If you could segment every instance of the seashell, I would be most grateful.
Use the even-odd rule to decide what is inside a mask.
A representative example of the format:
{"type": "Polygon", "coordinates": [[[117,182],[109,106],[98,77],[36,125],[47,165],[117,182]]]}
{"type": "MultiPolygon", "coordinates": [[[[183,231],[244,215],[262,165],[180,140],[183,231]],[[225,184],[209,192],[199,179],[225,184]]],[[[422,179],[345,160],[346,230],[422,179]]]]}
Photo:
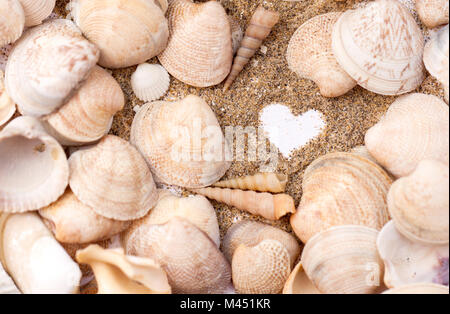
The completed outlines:
{"type": "Polygon", "coordinates": [[[27,213],[23,214],[15,214],[11,215],[3,214],[0,217],[0,258],[6,270],[14,280],[18,288],[25,294],[68,294],[77,293],[79,289],[79,284],[81,277],[81,272],[78,266],[70,257],[63,248],[53,237],[51,233],[45,226],[37,214],[33,213],[27,213]]]}
{"type": "Polygon", "coordinates": [[[16,108],[15,104],[8,95],[5,90],[4,83],[4,78],[3,73],[0,69],[0,126],[1,126],[7,122],[14,114],[16,110],[16,108]]]}
{"type": "Polygon", "coordinates": [[[252,191],[247,191],[216,188],[201,188],[199,189],[193,189],[192,192],[205,196],[209,198],[226,204],[248,212],[254,215],[257,215],[270,220],[277,220],[289,213],[295,213],[295,207],[293,198],[286,194],[281,194],[273,195],[269,193],[259,193],[252,191]]]}
{"type": "Polygon", "coordinates": [[[21,5],[19,0],[2,0],[0,3],[0,48],[6,45],[14,42],[21,36],[24,29],[25,20],[25,16],[21,5]]]}
{"type": "Polygon", "coordinates": [[[69,167],[64,151],[57,141],[46,133],[37,119],[29,117],[18,117],[9,123],[0,134],[0,212],[18,213],[35,210],[46,206],[57,200],[65,191],[69,178],[69,167]]]}
{"type": "Polygon", "coordinates": [[[125,102],[124,95],[117,81],[105,70],[97,66],[95,66],[84,84],[69,101],[56,112],[43,118],[43,123],[46,128],[62,145],[73,146],[88,144],[96,141],[100,139],[109,132],[114,114],[123,109],[125,102]]]}
{"type": "Polygon", "coordinates": [[[387,205],[387,196],[392,180],[383,169],[371,161],[358,155],[350,153],[331,153],[317,159],[305,170],[303,182],[303,195],[297,213],[292,216],[290,222],[297,236],[305,243],[316,234],[333,226],[346,225],[361,225],[380,230],[389,220],[387,205]]]}
{"type": "Polygon", "coordinates": [[[416,0],[416,9],[422,22],[429,28],[433,28],[437,26],[449,23],[449,0],[416,0]]]}
{"type": "Polygon", "coordinates": [[[279,193],[284,192],[287,184],[288,178],[285,174],[271,173],[257,173],[259,174],[237,178],[219,182],[213,185],[217,187],[228,188],[266,192],[279,193]]]}
{"type": "Polygon", "coordinates": [[[280,16],[278,12],[266,10],[261,6],[257,8],[251,19],[250,23],[241,42],[240,48],[238,49],[237,54],[233,61],[233,65],[224,86],[224,90],[228,90],[236,78],[256,52],[261,46],[263,42],[268,36],[274,26],[278,23],[280,16]]]}
{"type": "Polygon", "coordinates": [[[6,88],[9,95],[17,105],[19,110],[23,115],[42,116],[51,113],[63,105],[71,96],[80,83],[85,80],[98,60],[99,54],[97,48],[86,40],[74,24],[68,20],[56,19],[28,30],[16,44],[11,52],[6,66],[5,81],[6,88]]]}
{"type": "Polygon", "coordinates": [[[435,284],[416,284],[414,285],[409,285],[391,289],[383,293],[384,294],[399,294],[406,295],[404,294],[417,295],[427,295],[440,294],[442,295],[449,294],[449,287],[435,284]]]}
{"type": "Polygon", "coordinates": [[[307,276],[304,270],[301,262],[299,262],[290,275],[284,286],[283,290],[283,294],[320,294],[320,293],[307,276]]]}
{"type": "Polygon", "coordinates": [[[308,277],[321,293],[328,294],[366,294],[375,293],[380,285],[383,274],[383,263],[377,252],[376,242],[378,231],[374,229],[363,226],[346,225],[346,226],[333,227],[321,233],[316,235],[307,242],[302,254],[301,262],[308,277]]]}
{"type": "Polygon", "coordinates": [[[435,245],[428,245],[417,243],[407,239],[398,232],[393,222],[390,222],[383,228],[378,237],[377,244],[379,253],[385,264],[385,273],[384,282],[390,288],[395,288],[410,284],[425,283],[432,283],[445,285],[449,285],[449,248],[448,244],[439,246],[435,245]]]}
{"type": "Polygon", "coordinates": [[[110,238],[116,234],[120,233],[125,230],[130,226],[131,222],[118,221],[106,218],[97,214],[93,209],[79,201],[69,188],[59,200],[47,207],[39,210],[39,213],[48,227],[53,233],[56,239],[60,242],[64,243],[79,244],[96,242],[110,238]]]}
{"type": "Polygon", "coordinates": [[[370,91],[384,95],[397,95],[409,92],[417,88],[422,82],[424,78],[423,59],[424,39],[421,31],[408,9],[397,0],[378,0],[369,2],[365,7],[343,13],[334,27],[332,43],[333,52],[339,64],[359,85],[370,91]]]}
{"type": "Polygon", "coordinates": [[[208,186],[217,181],[223,176],[231,164],[225,161],[224,152],[228,152],[229,147],[224,137],[216,116],[206,102],[198,96],[190,95],[182,100],[175,102],[156,102],[147,104],[141,107],[132,124],[130,142],[135,145],[148,162],[153,174],[165,183],[190,188],[195,188],[208,186]]]}
{"type": "Polygon", "coordinates": [[[399,232],[412,241],[427,244],[449,244],[449,166],[433,160],[426,160],[419,163],[418,167],[410,176],[404,177],[395,182],[392,186],[388,196],[389,211],[399,232]]]}
{"type": "Polygon", "coordinates": [[[334,56],[332,49],[332,38],[333,28],[342,13],[334,12],[329,13],[317,16],[311,19],[297,29],[290,41],[287,52],[287,59],[290,69],[296,73],[299,77],[309,79],[315,82],[319,87],[321,94],[326,97],[337,97],[345,94],[357,85],[356,81],[351,78],[341,67],[334,56]]]}
{"type": "Polygon", "coordinates": [[[144,63],[138,66],[136,70],[131,77],[131,84],[133,91],[139,99],[143,101],[150,102],[156,100],[160,98],[168,91],[170,83],[170,78],[168,73],[161,65],[144,63]]]}
{"type": "Polygon", "coordinates": [[[216,85],[223,81],[229,73],[231,68],[233,55],[232,48],[231,27],[225,10],[218,1],[210,1],[202,3],[194,3],[190,0],[172,0],[169,6],[168,15],[170,35],[167,47],[158,57],[160,62],[171,75],[185,83],[197,87],[206,87],[216,85]]]}
{"type": "Polygon", "coordinates": [[[101,140],[96,146],[73,153],[69,158],[70,174],[69,184],[73,192],[80,201],[91,208],[98,214],[107,218],[123,221],[137,219],[145,216],[156,203],[158,197],[156,187],[151,174],[143,158],[136,149],[123,139],[109,134],[101,140]]]}
{"type": "Polygon", "coordinates": [[[368,151],[366,146],[356,146],[358,147],[354,147],[351,151],[351,153],[358,155],[375,163],[377,163],[376,159],[371,155],[370,156],[370,152],[368,151]]]}
{"type": "Polygon", "coordinates": [[[138,229],[128,231],[124,237],[125,249],[128,254],[152,258],[166,271],[173,293],[191,294],[224,293],[230,284],[231,280],[231,273],[230,266],[213,241],[203,232],[194,225],[183,218],[175,217],[164,225],[153,225],[138,229]]]}
{"type": "Polygon", "coordinates": [[[25,26],[28,27],[35,26],[40,24],[48,17],[49,17],[55,7],[56,0],[19,0],[25,14],[25,26]]]}
{"type": "Polygon", "coordinates": [[[235,55],[238,50],[241,44],[242,40],[244,36],[244,33],[240,25],[238,20],[230,16],[228,16],[231,28],[232,43],[232,47],[233,55],[235,55]]]}
{"type": "Polygon", "coordinates": [[[0,295],[7,294],[18,294],[22,293],[18,290],[13,281],[5,271],[0,261],[0,295]]]}
{"type": "Polygon", "coordinates": [[[154,1],[140,0],[71,0],[71,14],[75,22],[86,37],[100,49],[101,53],[99,65],[109,68],[122,68],[143,63],[160,53],[166,47],[169,34],[167,21],[161,8],[154,1]]]}
{"type": "Polygon", "coordinates": [[[427,159],[433,159],[449,165],[449,108],[444,102],[435,96],[420,94],[411,94],[399,98],[392,104],[380,122],[373,127],[366,133],[365,140],[366,146],[372,156],[385,168],[396,177],[406,176],[413,172],[421,161],[427,159]]]}
{"type": "MultiPolygon", "coordinates": [[[[449,26],[447,25],[442,29],[429,41],[425,47],[424,56],[424,62],[425,66],[432,76],[433,76],[443,85],[445,94],[445,99],[448,104],[449,100],[449,26]]],[[[446,1],[448,6],[449,1],[446,1]]],[[[448,9],[447,12],[448,15],[448,9]]]]}
{"type": "Polygon", "coordinates": [[[151,259],[125,255],[123,248],[115,249],[104,249],[97,245],[91,245],[83,250],[77,251],[76,258],[79,263],[88,264],[92,267],[98,286],[98,294],[169,294],[171,290],[167,277],[165,273],[160,266],[151,259]]]}

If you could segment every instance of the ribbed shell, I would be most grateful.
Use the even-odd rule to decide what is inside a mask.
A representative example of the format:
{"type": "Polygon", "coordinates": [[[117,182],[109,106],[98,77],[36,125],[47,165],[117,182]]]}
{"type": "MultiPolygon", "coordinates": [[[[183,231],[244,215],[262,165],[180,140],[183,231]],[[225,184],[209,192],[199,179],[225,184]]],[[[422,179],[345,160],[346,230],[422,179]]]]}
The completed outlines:
{"type": "Polygon", "coordinates": [[[21,4],[25,14],[25,26],[28,27],[35,26],[41,24],[46,18],[50,16],[56,4],[56,0],[18,0],[21,4]]]}
{"type": "Polygon", "coordinates": [[[143,63],[160,53],[166,47],[169,34],[167,21],[161,9],[154,1],[142,0],[71,0],[71,13],[75,22],[86,37],[100,49],[101,53],[99,65],[109,68],[122,68],[143,63]]]}
{"type": "Polygon", "coordinates": [[[72,154],[69,161],[71,175],[69,183],[72,190],[79,200],[93,209],[98,214],[107,218],[123,221],[137,219],[145,216],[156,203],[158,197],[156,187],[149,169],[143,158],[133,146],[119,137],[108,135],[101,140],[96,146],[78,151],[72,154]]]}
{"type": "Polygon", "coordinates": [[[198,96],[191,95],[177,102],[156,102],[147,104],[141,107],[132,124],[130,142],[135,145],[147,161],[153,173],[165,183],[191,188],[204,187],[216,182],[223,176],[229,167],[231,163],[224,161],[223,149],[228,152],[228,148],[216,117],[207,103],[198,96]],[[199,133],[206,130],[212,131],[215,134],[199,133]],[[206,150],[213,147],[214,151],[212,155],[206,150]],[[200,141],[199,135],[206,136],[200,141]]]}
{"type": "Polygon", "coordinates": [[[198,87],[206,87],[216,85],[223,81],[230,71],[233,57],[231,31],[230,23],[225,10],[219,2],[211,1],[200,3],[194,3],[190,0],[173,0],[169,5],[168,15],[170,35],[168,46],[158,57],[161,63],[172,76],[187,84],[198,87]]]}
{"type": "Polygon", "coordinates": [[[427,27],[432,28],[441,25],[449,23],[449,0],[416,0],[416,8],[418,13],[421,20],[427,27]]]}
{"type": "Polygon", "coordinates": [[[9,56],[5,74],[5,83],[8,94],[14,101],[23,115],[42,116],[51,113],[60,107],[71,97],[75,90],[88,76],[98,59],[99,55],[98,49],[84,38],[76,26],[71,21],[58,19],[33,28],[27,31],[15,45],[9,56]]]}
{"type": "Polygon", "coordinates": [[[307,276],[300,261],[291,273],[283,289],[283,294],[320,294],[320,293],[307,276]]]}
{"type": "Polygon", "coordinates": [[[2,0],[0,3],[0,48],[6,45],[14,42],[21,36],[24,29],[25,20],[25,16],[21,5],[19,0],[2,0]]]}
{"type": "Polygon", "coordinates": [[[16,110],[16,108],[15,103],[14,103],[6,92],[4,84],[4,76],[3,71],[0,70],[0,126],[1,126],[7,122],[14,114],[16,110]]]}
{"type": "Polygon", "coordinates": [[[421,161],[427,159],[434,159],[449,165],[449,108],[444,102],[435,96],[422,94],[410,94],[397,99],[390,107],[384,117],[366,133],[365,139],[366,147],[374,158],[391,173],[397,177],[406,176],[413,172],[421,161]]]}
{"type": "Polygon", "coordinates": [[[449,295],[449,287],[441,285],[433,284],[417,284],[413,285],[409,285],[400,287],[399,288],[391,289],[382,294],[399,294],[403,295],[407,294],[412,295],[449,295]]]}
{"type": "Polygon", "coordinates": [[[161,65],[144,63],[138,66],[136,70],[131,77],[131,84],[133,91],[139,100],[150,102],[156,100],[160,98],[166,93],[169,88],[170,82],[170,78],[168,73],[161,65]]]}
{"type": "Polygon", "coordinates": [[[175,217],[165,224],[148,226],[147,228],[129,232],[125,236],[125,247],[127,254],[135,255],[143,257],[150,257],[159,263],[167,273],[173,292],[186,294],[224,293],[231,283],[231,270],[228,262],[212,240],[203,232],[185,219],[175,217]]]}
{"type": "Polygon", "coordinates": [[[371,161],[355,154],[349,153],[331,153],[316,160],[305,170],[303,182],[303,195],[297,213],[291,216],[291,224],[297,236],[305,243],[316,234],[329,228],[335,226],[352,224],[365,226],[379,230],[390,220],[387,207],[387,195],[392,181],[388,174],[380,167],[371,161]]]}
{"type": "Polygon", "coordinates": [[[332,38],[333,28],[342,13],[334,12],[329,13],[317,16],[311,19],[304,24],[295,32],[290,41],[287,52],[287,59],[290,69],[302,78],[313,80],[319,87],[321,94],[326,97],[337,97],[345,94],[358,84],[340,67],[332,51],[332,38]]]}
{"type": "Polygon", "coordinates": [[[265,192],[280,193],[285,191],[286,185],[288,180],[287,176],[283,174],[273,173],[259,173],[255,175],[245,176],[240,178],[236,178],[215,183],[213,186],[227,188],[265,192]]]}
{"type": "Polygon", "coordinates": [[[368,3],[365,7],[343,13],[334,27],[332,44],[334,55],[341,66],[358,84],[372,92],[385,95],[397,95],[406,93],[415,89],[421,84],[424,78],[423,56],[424,40],[422,33],[408,9],[397,0],[376,0],[368,3]]]}

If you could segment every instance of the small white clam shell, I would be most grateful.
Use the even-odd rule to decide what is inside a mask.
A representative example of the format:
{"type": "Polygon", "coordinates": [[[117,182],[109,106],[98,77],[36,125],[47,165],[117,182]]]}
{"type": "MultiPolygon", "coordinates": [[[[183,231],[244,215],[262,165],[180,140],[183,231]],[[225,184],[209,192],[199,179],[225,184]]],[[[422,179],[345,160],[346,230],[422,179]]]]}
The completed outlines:
{"type": "Polygon", "coordinates": [[[138,66],[136,70],[131,77],[131,85],[134,92],[139,99],[143,101],[150,102],[158,99],[162,97],[167,91],[169,87],[170,83],[170,78],[168,73],[161,65],[144,63],[138,66]]]}

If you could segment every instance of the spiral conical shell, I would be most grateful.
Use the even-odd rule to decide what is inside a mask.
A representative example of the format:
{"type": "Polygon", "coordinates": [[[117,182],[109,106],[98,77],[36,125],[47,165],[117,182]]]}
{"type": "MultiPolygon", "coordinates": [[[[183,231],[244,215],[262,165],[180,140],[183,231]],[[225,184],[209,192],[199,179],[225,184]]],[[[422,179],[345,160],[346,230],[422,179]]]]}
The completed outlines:
{"type": "Polygon", "coordinates": [[[273,173],[259,173],[257,174],[218,182],[213,185],[216,187],[229,188],[236,189],[257,191],[264,192],[280,193],[285,191],[285,188],[288,180],[287,176],[283,174],[273,173]]]}
{"type": "Polygon", "coordinates": [[[19,0],[2,0],[0,3],[0,48],[6,45],[14,42],[21,36],[24,29],[25,19],[25,15],[19,0]]]}
{"type": "Polygon", "coordinates": [[[449,23],[449,0],[416,0],[416,8],[418,13],[421,20],[427,27],[432,28],[441,25],[449,23]]]}
{"type": "Polygon", "coordinates": [[[56,0],[18,0],[21,4],[25,14],[25,26],[28,27],[35,26],[41,24],[46,18],[50,16],[56,4],[56,0]]]}
{"type": "Polygon", "coordinates": [[[0,70],[0,126],[1,126],[7,122],[14,114],[16,110],[16,108],[15,104],[11,99],[6,92],[4,84],[4,76],[3,71],[0,70]]]}

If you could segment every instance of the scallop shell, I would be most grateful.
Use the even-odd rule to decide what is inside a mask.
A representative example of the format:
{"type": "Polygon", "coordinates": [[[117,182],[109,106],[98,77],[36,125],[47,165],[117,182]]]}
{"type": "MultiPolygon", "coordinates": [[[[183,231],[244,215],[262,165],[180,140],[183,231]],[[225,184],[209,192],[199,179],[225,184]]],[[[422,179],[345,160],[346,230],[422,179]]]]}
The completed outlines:
{"type": "Polygon", "coordinates": [[[97,48],[86,40],[76,26],[71,21],[58,19],[28,30],[16,44],[10,54],[6,68],[5,83],[8,94],[18,106],[19,110],[23,115],[42,116],[51,113],[63,105],[71,96],[75,90],[88,76],[98,59],[99,55],[97,48]]]}
{"type": "Polygon", "coordinates": [[[143,228],[129,231],[125,236],[125,246],[127,254],[151,258],[160,264],[167,274],[174,293],[195,294],[213,293],[217,294],[224,293],[230,285],[231,279],[231,271],[230,266],[213,241],[203,232],[194,225],[186,220],[175,216],[168,223],[161,225],[153,225],[143,228]]]}
{"type": "Polygon", "coordinates": [[[422,22],[429,28],[433,28],[437,26],[449,23],[449,0],[416,0],[416,9],[422,22]]]}
{"type": "Polygon", "coordinates": [[[218,1],[210,1],[202,3],[194,3],[190,0],[172,0],[169,6],[168,15],[170,34],[169,42],[166,49],[158,56],[161,63],[172,76],[185,83],[197,87],[206,87],[216,85],[222,82],[230,72],[233,57],[231,31],[230,23],[225,10],[218,1]]]}
{"type": "Polygon", "coordinates": [[[257,191],[264,192],[281,193],[285,191],[286,185],[288,181],[287,175],[279,173],[259,173],[255,175],[245,176],[240,178],[236,178],[215,183],[213,186],[217,187],[228,188],[257,191]]]}
{"type": "Polygon", "coordinates": [[[228,152],[228,147],[217,119],[215,115],[206,102],[197,96],[190,95],[182,100],[175,102],[156,102],[143,105],[132,122],[130,142],[135,145],[147,161],[153,173],[165,183],[190,188],[195,188],[207,186],[219,180],[225,173],[231,164],[225,161],[224,152],[228,152]]]}
{"type": "Polygon", "coordinates": [[[14,42],[21,36],[24,29],[25,17],[22,6],[18,0],[2,0],[0,3],[0,48],[6,45],[14,42]]]}
{"type": "Polygon", "coordinates": [[[378,250],[381,257],[384,261],[386,269],[384,281],[388,287],[393,288],[401,287],[407,285],[421,283],[429,283],[449,285],[449,244],[440,246],[434,245],[426,245],[410,241],[399,233],[395,227],[394,223],[390,222],[383,228],[378,237],[377,244],[378,250]]]}
{"type": "Polygon", "coordinates": [[[89,264],[93,269],[98,287],[98,294],[169,294],[171,290],[166,274],[158,264],[151,259],[125,255],[124,249],[111,249],[107,250],[97,245],[92,245],[82,250],[77,251],[76,258],[79,263],[89,264]]]}
{"type": "Polygon", "coordinates": [[[435,96],[420,94],[411,94],[399,98],[391,105],[386,114],[379,122],[366,133],[365,140],[366,146],[372,156],[385,168],[396,177],[406,176],[413,172],[421,161],[427,159],[434,159],[449,165],[449,108],[444,102],[435,96]]]}
{"type": "Polygon", "coordinates": [[[378,0],[369,2],[366,7],[345,12],[339,19],[334,27],[332,43],[333,52],[339,64],[359,85],[373,92],[384,95],[397,95],[406,93],[415,89],[421,84],[424,78],[424,70],[422,61],[424,45],[424,39],[421,31],[410,12],[397,0],[378,0]]]}
{"type": "Polygon", "coordinates": [[[26,214],[0,215],[0,259],[4,266],[22,292],[26,294],[68,294],[77,293],[79,289],[79,284],[81,277],[81,272],[78,266],[70,257],[63,248],[53,237],[51,233],[45,226],[37,214],[33,213],[24,213],[26,214]]]}
{"type": "Polygon", "coordinates": [[[49,17],[55,7],[56,0],[19,0],[25,14],[25,26],[28,27],[35,26],[40,24],[48,17],[49,17]]]}
{"type": "Polygon", "coordinates": [[[434,284],[417,284],[413,285],[409,285],[400,287],[394,289],[390,289],[382,294],[399,294],[406,295],[404,294],[415,295],[431,295],[435,294],[440,295],[448,295],[449,293],[449,287],[447,286],[438,285],[434,284]]]}
{"type": "Polygon", "coordinates": [[[15,104],[8,95],[5,90],[4,83],[4,78],[3,73],[0,69],[0,126],[1,126],[7,122],[14,114],[16,110],[16,108],[15,104]]]}
{"type": "Polygon", "coordinates": [[[299,77],[313,80],[319,87],[321,94],[326,97],[337,97],[345,94],[358,84],[340,67],[332,51],[332,38],[333,28],[342,13],[334,12],[329,13],[317,16],[311,19],[297,29],[290,41],[287,52],[287,59],[290,69],[296,73],[299,77]]]}
{"type": "Polygon", "coordinates": [[[18,117],[9,123],[0,134],[0,211],[16,213],[36,210],[50,204],[58,199],[65,191],[69,178],[69,167],[64,151],[57,141],[46,133],[37,119],[29,117],[18,117]]]}
{"type": "Polygon", "coordinates": [[[361,225],[380,230],[389,220],[387,205],[387,196],[392,180],[382,168],[368,159],[352,153],[331,153],[316,160],[305,170],[303,182],[303,195],[297,213],[291,216],[291,224],[297,236],[305,243],[316,234],[333,226],[346,225],[361,225]]]}
{"type": "Polygon", "coordinates": [[[99,65],[109,68],[122,68],[143,63],[160,53],[166,47],[169,34],[167,21],[162,10],[154,1],[142,0],[71,0],[71,13],[75,22],[86,37],[100,49],[101,53],[99,65]]]}
{"type": "Polygon", "coordinates": [[[340,226],[331,228],[313,237],[306,245],[303,251],[301,262],[308,277],[321,293],[330,294],[367,294],[374,293],[378,290],[383,274],[383,263],[377,252],[376,242],[378,231],[373,229],[362,226],[348,226],[340,226]]]}
{"type": "Polygon", "coordinates": [[[301,262],[299,262],[291,273],[283,289],[283,294],[320,294],[320,293],[307,276],[304,270],[301,262]]]}
{"type": "Polygon", "coordinates": [[[389,211],[395,223],[397,230],[410,240],[427,244],[449,244],[449,167],[439,162],[430,160],[420,162],[417,168],[410,176],[401,178],[393,184],[388,195],[388,199],[389,211]]]}
{"type": "Polygon", "coordinates": [[[150,102],[156,100],[160,98],[168,91],[170,83],[170,78],[168,73],[161,65],[144,63],[138,66],[136,70],[131,77],[131,84],[132,88],[138,99],[143,101],[150,102]]]}
{"type": "Polygon", "coordinates": [[[5,271],[0,261],[0,295],[9,294],[19,294],[21,293],[15,285],[13,281],[5,271]]]}

